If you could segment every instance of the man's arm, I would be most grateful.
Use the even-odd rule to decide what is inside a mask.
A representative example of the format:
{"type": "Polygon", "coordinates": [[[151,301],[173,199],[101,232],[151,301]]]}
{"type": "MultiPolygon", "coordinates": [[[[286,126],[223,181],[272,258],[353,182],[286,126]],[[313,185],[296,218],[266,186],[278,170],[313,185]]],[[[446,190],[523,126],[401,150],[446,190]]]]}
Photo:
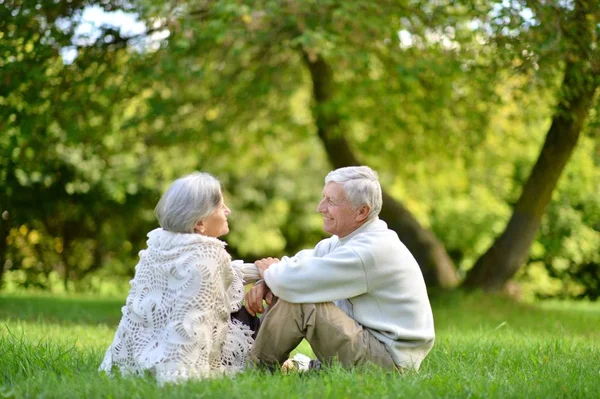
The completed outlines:
{"type": "Polygon", "coordinates": [[[263,300],[265,300],[269,306],[271,305],[273,297],[272,292],[264,281],[264,273],[271,265],[279,262],[279,258],[275,258],[267,257],[269,258],[264,258],[255,262],[256,268],[257,268],[261,279],[245,294],[245,307],[250,314],[254,316],[258,313],[264,313],[263,300]]]}
{"type": "Polygon", "coordinates": [[[258,313],[264,313],[263,300],[269,305],[271,305],[273,300],[273,294],[264,281],[265,280],[260,280],[246,293],[245,300],[245,307],[250,314],[254,316],[258,313]]]}
{"type": "Polygon", "coordinates": [[[308,256],[300,258],[296,257],[284,259],[277,263],[271,264],[263,273],[265,281],[274,294],[286,301],[294,303],[310,303],[327,302],[335,300],[351,298],[366,293],[369,289],[364,265],[362,260],[355,250],[345,247],[340,247],[322,257],[308,256]]]}
{"type": "Polygon", "coordinates": [[[272,265],[281,261],[277,258],[267,257],[269,258],[264,258],[260,260],[255,261],[255,264],[259,272],[261,280],[262,279],[264,279],[264,272],[272,265]]]}

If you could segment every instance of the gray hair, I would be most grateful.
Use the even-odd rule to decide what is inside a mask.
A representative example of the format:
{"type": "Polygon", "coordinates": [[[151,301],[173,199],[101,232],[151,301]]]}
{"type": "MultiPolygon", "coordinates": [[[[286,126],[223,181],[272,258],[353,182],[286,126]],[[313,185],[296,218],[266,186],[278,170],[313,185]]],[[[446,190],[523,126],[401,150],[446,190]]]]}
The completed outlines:
{"type": "Polygon", "coordinates": [[[377,173],[367,166],[353,166],[340,168],[332,171],[326,176],[325,183],[334,182],[341,184],[347,197],[351,204],[352,208],[357,208],[362,205],[368,205],[370,208],[369,219],[378,216],[382,207],[382,192],[377,173]]]}
{"type": "Polygon", "coordinates": [[[208,173],[196,172],[175,180],[163,195],[155,209],[155,214],[161,227],[165,230],[180,233],[193,233],[195,224],[212,214],[222,201],[221,183],[214,177],[208,173]]]}

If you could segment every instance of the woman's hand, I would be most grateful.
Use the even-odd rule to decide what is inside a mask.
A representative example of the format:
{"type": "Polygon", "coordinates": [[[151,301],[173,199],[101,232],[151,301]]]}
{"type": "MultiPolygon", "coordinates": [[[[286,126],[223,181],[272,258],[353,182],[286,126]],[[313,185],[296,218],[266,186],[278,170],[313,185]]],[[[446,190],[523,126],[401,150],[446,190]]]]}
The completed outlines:
{"type": "Polygon", "coordinates": [[[264,278],[264,273],[269,267],[270,266],[275,263],[278,263],[280,260],[277,258],[267,257],[269,258],[264,258],[260,260],[255,261],[255,265],[257,266],[261,278],[264,278]]]}
{"type": "Polygon", "coordinates": [[[263,298],[267,304],[271,306],[273,299],[273,294],[264,281],[261,281],[256,284],[246,293],[245,298],[245,307],[248,312],[254,317],[257,313],[264,313],[263,298]]]}

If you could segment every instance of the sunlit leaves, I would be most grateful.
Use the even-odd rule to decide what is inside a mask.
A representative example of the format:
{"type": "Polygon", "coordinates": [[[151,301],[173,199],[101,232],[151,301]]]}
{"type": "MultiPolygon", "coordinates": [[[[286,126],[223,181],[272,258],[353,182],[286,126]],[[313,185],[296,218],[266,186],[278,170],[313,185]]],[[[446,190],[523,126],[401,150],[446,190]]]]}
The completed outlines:
{"type": "MultiPolygon", "coordinates": [[[[562,16],[563,3],[510,1],[235,1],[231,0],[174,2],[147,0],[142,4],[99,1],[97,7],[139,12],[141,22],[164,33],[150,49],[125,40],[114,28],[100,29],[98,43],[72,39],[85,2],[51,2],[0,8],[0,201],[9,209],[13,235],[22,225],[39,233],[38,240],[23,239],[11,266],[39,251],[48,254],[47,266],[61,271],[65,260],[75,266],[71,275],[78,278],[97,262],[89,253],[101,253],[102,266],[117,274],[130,272],[147,230],[156,226],[151,210],[162,192],[172,179],[196,169],[209,171],[221,179],[232,210],[232,233],[226,237],[233,255],[245,257],[288,254],[315,243],[323,234],[316,207],[328,162],[316,134],[314,101],[307,62],[321,56],[332,69],[336,95],[317,110],[339,121],[339,129],[360,159],[377,169],[386,188],[440,237],[462,271],[467,270],[501,227],[526,180],[547,130],[567,51],[562,39],[572,29],[562,16]],[[65,63],[64,49],[78,46],[76,59],[65,63]],[[69,257],[61,259],[54,249],[58,239],[69,257]]],[[[552,258],[594,262],[598,224],[597,184],[598,150],[587,142],[576,154],[546,218],[532,256],[554,266],[552,258]]],[[[598,115],[593,112],[586,134],[597,140],[598,115]]],[[[27,260],[28,270],[46,271],[27,260]]]]}

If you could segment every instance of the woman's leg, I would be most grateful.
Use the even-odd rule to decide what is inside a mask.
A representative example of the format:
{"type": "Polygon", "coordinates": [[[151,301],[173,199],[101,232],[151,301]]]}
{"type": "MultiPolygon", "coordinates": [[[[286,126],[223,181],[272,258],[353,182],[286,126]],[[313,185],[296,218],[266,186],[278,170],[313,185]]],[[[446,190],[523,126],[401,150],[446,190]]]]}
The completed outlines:
{"type": "Polygon", "coordinates": [[[246,325],[253,331],[252,338],[255,339],[257,338],[257,335],[260,328],[260,320],[257,316],[252,316],[243,306],[238,311],[231,314],[231,318],[239,321],[246,325]]]}

